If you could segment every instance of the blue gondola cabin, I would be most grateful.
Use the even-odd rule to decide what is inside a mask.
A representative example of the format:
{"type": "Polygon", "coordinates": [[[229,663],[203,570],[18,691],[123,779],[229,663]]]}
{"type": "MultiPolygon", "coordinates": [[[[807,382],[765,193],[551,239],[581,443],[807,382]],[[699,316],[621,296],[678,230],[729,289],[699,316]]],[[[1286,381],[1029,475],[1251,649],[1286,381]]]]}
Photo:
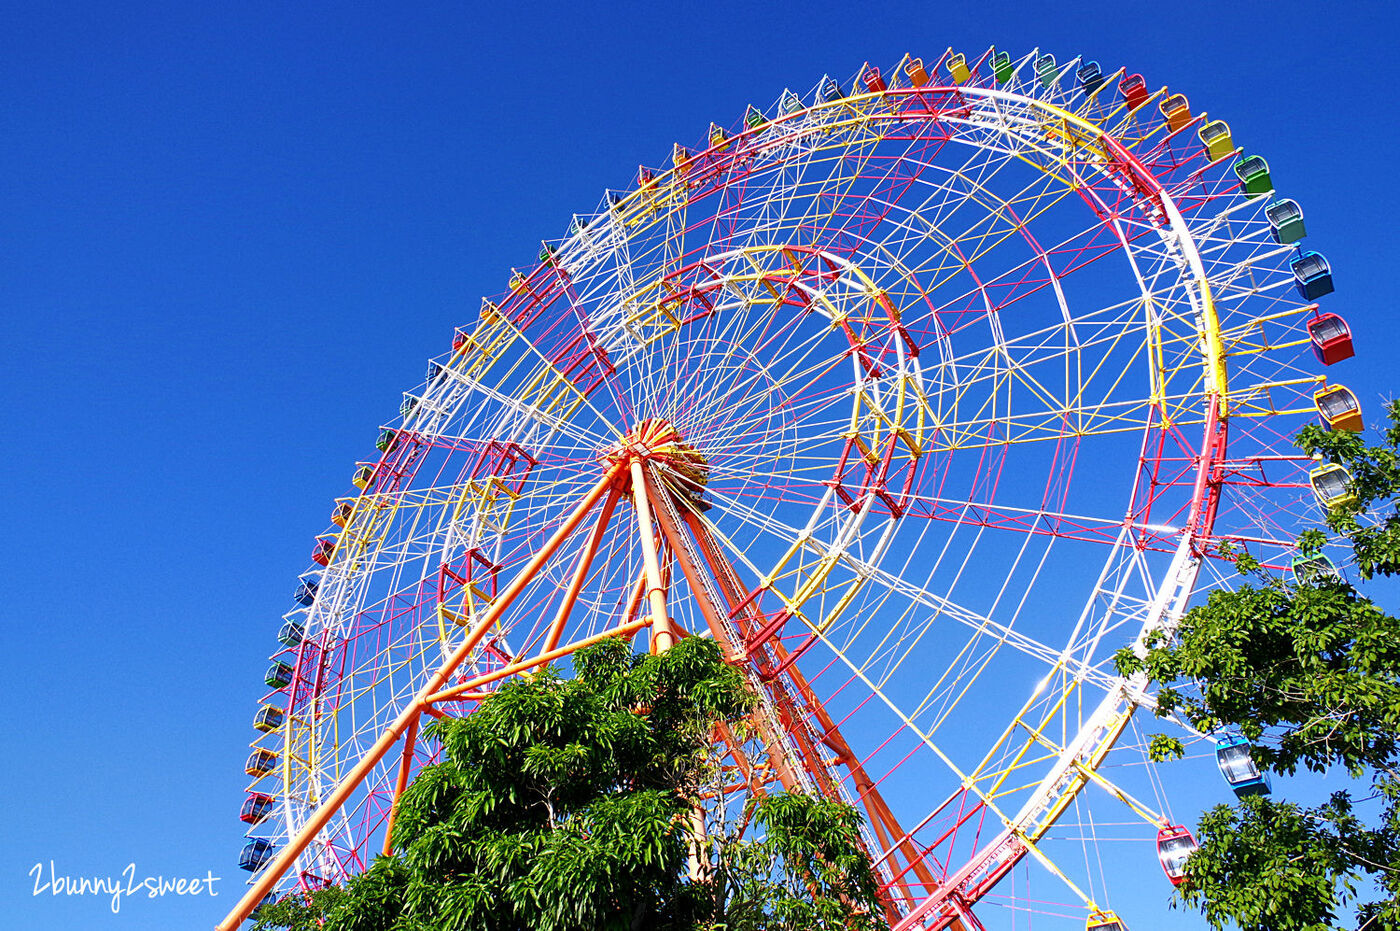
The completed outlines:
{"type": "Polygon", "coordinates": [[[1077,74],[1082,90],[1087,94],[1091,94],[1099,89],[1105,82],[1100,64],[1096,61],[1089,61],[1082,64],[1078,70],[1077,74]]]}
{"type": "Polygon", "coordinates": [[[304,575],[299,578],[294,594],[294,599],[298,605],[305,607],[313,604],[319,585],[319,581],[315,575],[304,575]]]}
{"type": "Polygon", "coordinates": [[[1356,504],[1357,500],[1353,491],[1350,473],[1342,466],[1334,464],[1318,466],[1310,472],[1309,481],[1318,502],[1329,511],[1348,509],[1356,504]]]}
{"type": "Polygon", "coordinates": [[[1265,213],[1271,228],[1271,233],[1275,241],[1280,244],[1293,244],[1304,238],[1306,234],[1303,211],[1298,203],[1291,199],[1279,199],[1266,208],[1265,213]]]}
{"type": "Polygon", "coordinates": [[[1319,315],[1307,324],[1307,330],[1314,354],[1320,363],[1326,367],[1354,356],[1354,350],[1351,332],[1343,319],[1335,314],[1328,313],[1319,315]]]}
{"type": "Polygon", "coordinates": [[[1361,431],[1364,427],[1360,403],[1355,393],[1341,384],[1329,387],[1325,387],[1314,394],[1315,405],[1324,424],[1331,430],[1361,431]]]}
{"type": "Polygon", "coordinates": [[[242,851],[239,861],[240,868],[249,872],[255,872],[260,869],[271,860],[274,848],[270,841],[260,838],[255,838],[248,841],[242,851]]]}
{"type": "Polygon", "coordinates": [[[1263,773],[1253,759],[1249,742],[1242,735],[1225,735],[1218,739],[1216,753],[1218,767],[1223,777],[1238,797],[1268,793],[1272,790],[1267,774],[1263,773]]]}
{"type": "Polygon", "coordinates": [[[271,796],[264,793],[250,793],[243,804],[240,813],[240,820],[246,823],[254,825],[259,824],[269,816],[274,806],[274,800],[271,796]]]}
{"type": "Polygon", "coordinates": [[[1313,301],[1334,291],[1333,279],[1329,264],[1320,253],[1309,251],[1301,254],[1290,263],[1297,289],[1304,300],[1313,301]]]}
{"type": "Polygon", "coordinates": [[[828,75],[823,77],[820,83],[820,95],[823,102],[833,102],[843,98],[844,94],[839,83],[828,75]]]}
{"type": "Polygon", "coordinates": [[[1157,834],[1157,848],[1159,861],[1169,881],[1175,886],[1181,884],[1185,877],[1185,864],[1190,855],[1199,848],[1192,834],[1183,826],[1177,825],[1163,828],[1157,834]]]}

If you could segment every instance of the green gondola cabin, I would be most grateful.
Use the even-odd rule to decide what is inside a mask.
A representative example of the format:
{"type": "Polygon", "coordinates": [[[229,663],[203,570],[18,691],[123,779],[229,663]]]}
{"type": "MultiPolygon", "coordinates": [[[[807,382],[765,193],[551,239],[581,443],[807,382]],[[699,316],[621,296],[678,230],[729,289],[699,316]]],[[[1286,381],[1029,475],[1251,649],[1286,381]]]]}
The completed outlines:
{"type": "Polygon", "coordinates": [[[1059,73],[1054,56],[1048,53],[1040,55],[1036,63],[1036,71],[1041,84],[1045,88],[1051,87],[1058,78],[1059,73]]]}
{"type": "Polygon", "coordinates": [[[1014,66],[1009,53],[1005,51],[996,51],[991,58],[991,67],[997,83],[1003,84],[1009,81],[1014,73],[1014,66]]]}
{"type": "Polygon", "coordinates": [[[1269,205],[1265,211],[1273,238],[1278,244],[1294,244],[1306,236],[1303,211],[1296,201],[1289,199],[1280,199],[1269,205]]]}
{"type": "Polygon", "coordinates": [[[294,648],[300,645],[304,639],[305,633],[304,627],[295,621],[287,620],[281,626],[277,635],[277,641],[287,648],[294,648]]]}
{"type": "Polygon", "coordinates": [[[278,689],[284,688],[291,683],[293,676],[293,666],[281,661],[273,661],[265,673],[264,682],[269,688],[278,689]]]}
{"type": "Polygon", "coordinates": [[[1267,161],[1256,154],[1239,158],[1233,166],[1236,175],[1240,182],[1241,188],[1244,193],[1251,196],[1268,193],[1274,190],[1267,161]]]}

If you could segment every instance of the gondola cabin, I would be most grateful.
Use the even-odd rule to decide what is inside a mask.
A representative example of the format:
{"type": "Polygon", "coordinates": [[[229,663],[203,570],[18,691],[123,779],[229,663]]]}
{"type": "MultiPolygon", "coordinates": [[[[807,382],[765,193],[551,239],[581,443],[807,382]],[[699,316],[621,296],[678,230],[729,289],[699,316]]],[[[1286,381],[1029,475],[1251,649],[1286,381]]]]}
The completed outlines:
{"type": "Polygon", "coordinates": [[[411,416],[416,409],[419,399],[411,395],[405,394],[400,406],[400,413],[402,417],[407,418],[411,416]]]}
{"type": "Polygon", "coordinates": [[[1334,291],[1333,279],[1329,264],[1320,253],[1309,251],[1301,254],[1290,263],[1297,289],[1304,300],[1313,301],[1334,291]]]}
{"type": "Polygon", "coordinates": [[[312,561],[324,567],[328,566],[335,548],[335,539],[318,539],[312,553],[312,561]]]}
{"type": "Polygon", "coordinates": [[[347,500],[338,503],[334,509],[331,516],[331,521],[335,526],[343,528],[347,525],[353,513],[354,507],[354,502],[347,500]]]}
{"type": "Polygon", "coordinates": [[[513,271],[508,283],[510,291],[518,293],[524,290],[526,286],[526,279],[524,275],[518,271],[513,271]]]}
{"type": "Polygon", "coordinates": [[[373,482],[374,476],[374,467],[371,465],[361,465],[355,472],[352,477],[352,483],[358,488],[362,490],[367,488],[373,482]]]}
{"type": "Polygon", "coordinates": [[[280,728],[286,717],[282,710],[270,705],[263,705],[255,715],[254,728],[264,733],[271,733],[280,728]]]}
{"type": "Polygon", "coordinates": [[[1168,96],[1160,102],[1159,109],[1168,124],[1169,128],[1174,132],[1186,127],[1192,121],[1192,116],[1187,98],[1182,93],[1168,96]]]}
{"type": "Polygon", "coordinates": [[[804,108],[801,99],[794,93],[790,90],[785,90],[781,98],[780,107],[785,114],[791,114],[799,112],[804,108]]]}
{"type": "Polygon", "coordinates": [[[266,685],[271,688],[278,689],[284,688],[292,682],[293,672],[293,667],[281,661],[274,661],[267,669],[264,680],[266,685]]]}
{"type": "Polygon", "coordinates": [[[1098,90],[1105,82],[1100,64],[1096,61],[1090,61],[1082,64],[1078,70],[1077,76],[1084,94],[1091,94],[1098,90]]]}
{"type": "Polygon", "coordinates": [[[1184,826],[1177,825],[1163,828],[1157,834],[1157,849],[1159,860],[1167,877],[1175,887],[1185,879],[1185,864],[1190,855],[1198,849],[1198,845],[1194,838],[1184,826]]]}
{"type": "Polygon", "coordinates": [[[692,155],[688,148],[677,143],[673,147],[672,162],[673,166],[678,168],[684,165],[691,159],[692,155]]]}
{"type": "Polygon", "coordinates": [[[297,647],[304,640],[305,632],[303,625],[291,620],[284,622],[279,630],[277,637],[278,642],[289,648],[297,647]]]}
{"type": "Polygon", "coordinates": [[[294,599],[298,605],[305,607],[310,606],[314,601],[319,585],[319,579],[313,574],[300,576],[294,594],[294,599]]]}
{"type": "Polygon", "coordinates": [[[1205,148],[1210,159],[1214,161],[1225,157],[1231,154],[1235,148],[1229,126],[1222,120],[1214,120],[1203,125],[1198,132],[1198,136],[1205,148]]]}
{"type": "Polygon", "coordinates": [[[1217,740],[1216,758],[1218,767],[1223,777],[1238,797],[1270,793],[1271,787],[1267,774],[1261,772],[1253,759],[1249,742],[1241,735],[1224,735],[1217,740]]]}
{"type": "Polygon", "coordinates": [[[1352,490],[1350,473],[1342,466],[1334,464],[1320,466],[1311,470],[1309,477],[1310,484],[1319,503],[1328,510],[1350,508],[1357,500],[1352,490]]]}
{"type": "Polygon", "coordinates": [[[1329,313],[1320,315],[1306,325],[1314,354],[1322,365],[1327,366],[1354,356],[1354,351],[1351,333],[1345,321],[1338,315],[1329,313]]]}
{"type": "Polygon", "coordinates": [[[376,448],[382,453],[392,452],[398,446],[398,436],[396,431],[391,428],[385,428],[381,432],[376,441],[376,448]]]}
{"type": "Polygon", "coordinates": [[[764,114],[753,105],[749,105],[746,111],[745,118],[745,125],[750,129],[756,129],[763,125],[766,121],[764,114]]]}
{"type": "Polygon", "coordinates": [[[953,53],[947,58],[946,67],[951,78],[955,83],[960,84],[967,82],[972,76],[965,57],[962,53],[953,53]]]}
{"type": "Polygon", "coordinates": [[[1306,236],[1303,211],[1296,201],[1289,199],[1280,199],[1269,205],[1265,212],[1271,228],[1271,233],[1275,241],[1280,244],[1291,244],[1297,242],[1306,236]]]}
{"type": "Polygon", "coordinates": [[[1054,84],[1059,74],[1054,56],[1047,53],[1038,57],[1036,64],[1036,69],[1039,80],[1043,87],[1048,88],[1054,84]]]}
{"type": "Polygon", "coordinates": [[[1343,582],[1343,576],[1332,561],[1325,555],[1317,553],[1306,554],[1297,552],[1291,560],[1291,570],[1296,582],[1301,585],[1316,585],[1323,582],[1343,582]]]}
{"type": "Polygon", "coordinates": [[[828,75],[824,77],[820,84],[820,93],[821,97],[824,102],[832,102],[841,99],[845,96],[839,83],[828,75]]]}
{"type": "Polygon", "coordinates": [[[722,150],[726,145],[728,139],[725,129],[712,121],[709,128],[708,139],[710,147],[716,150],[722,150]]]}
{"type": "Polygon", "coordinates": [[[872,65],[868,65],[862,73],[862,82],[870,93],[879,93],[883,92],[887,89],[887,85],[878,68],[872,65]]]}
{"type": "Polygon", "coordinates": [[[240,868],[249,872],[256,872],[272,858],[273,846],[270,841],[260,838],[256,838],[249,840],[242,851],[239,861],[240,868]]]}
{"type": "Polygon", "coordinates": [[[240,813],[240,820],[246,823],[255,825],[260,823],[268,817],[274,807],[274,800],[271,796],[264,793],[250,793],[243,804],[240,813]]]}
{"type": "Polygon", "coordinates": [[[1113,911],[1095,911],[1089,917],[1086,923],[1086,931],[1127,931],[1127,927],[1113,911]]]}
{"type": "Polygon", "coordinates": [[[1268,165],[1266,160],[1256,155],[1252,155],[1241,158],[1235,162],[1233,167],[1244,193],[1251,196],[1271,192],[1273,187],[1268,165]]]}
{"type": "Polygon", "coordinates": [[[920,87],[927,85],[929,82],[929,76],[925,68],[921,58],[911,58],[904,64],[904,72],[913,86],[920,87]]]}
{"type": "Polygon", "coordinates": [[[1146,88],[1145,80],[1141,74],[1132,74],[1123,76],[1119,84],[1119,90],[1130,110],[1135,110],[1147,103],[1150,95],[1146,88]]]}
{"type": "Polygon", "coordinates": [[[1325,387],[1314,394],[1315,405],[1323,422],[1329,429],[1359,432],[1364,426],[1359,400],[1351,390],[1341,385],[1325,387]]]}
{"type": "Polygon", "coordinates": [[[245,772],[250,776],[260,778],[272,772],[277,764],[278,754],[273,751],[259,748],[253,751],[250,755],[245,765],[245,772]]]}
{"type": "Polygon", "coordinates": [[[442,371],[442,366],[438,363],[431,360],[428,364],[425,375],[425,380],[428,384],[432,384],[438,377],[442,371]]]}
{"type": "Polygon", "coordinates": [[[1014,68],[1009,51],[997,51],[992,55],[990,64],[997,83],[1002,84],[1010,80],[1014,73],[1014,68]]]}

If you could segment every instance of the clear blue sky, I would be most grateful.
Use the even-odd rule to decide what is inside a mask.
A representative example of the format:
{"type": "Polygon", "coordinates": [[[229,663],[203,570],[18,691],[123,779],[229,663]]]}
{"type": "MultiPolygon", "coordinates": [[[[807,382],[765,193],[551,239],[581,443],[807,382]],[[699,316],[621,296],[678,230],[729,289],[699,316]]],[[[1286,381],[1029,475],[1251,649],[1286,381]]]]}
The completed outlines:
{"type": "Polygon", "coordinates": [[[594,208],[604,187],[625,187],[638,162],[661,163],[674,141],[697,142],[712,119],[731,124],[750,101],[769,103],[786,86],[809,88],[823,72],[850,74],[866,59],[892,65],[906,51],[934,58],[947,46],[1091,55],[1111,71],[1124,64],[1231,122],[1237,142],[1268,157],[1278,186],[1305,205],[1311,245],[1331,258],[1339,291],[1329,306],[1352,321],[1360,353],[1346,376],[1370,407],[1397,382],[1390,359],[1400,341],[1392,256],[1399,212],[1394,179],[1397,6],[1389,4],[736,3],[490,4],[271,4],[253,1],[215,12],[209,4],[10,4],[0,19],[0,404],[3,408],[3,705],[7,711],[0,816],[0,925],[19,929],[210,927],[236,898],[244,760],[260,675],[297,573],[355,463],[457,325],[578,212],[594,208]],[[219,898],[127,899],[114,917],[100,898],[32,897],[31,866],[53,859],[58,873],[87,874],[220,875],[219,898]]]}

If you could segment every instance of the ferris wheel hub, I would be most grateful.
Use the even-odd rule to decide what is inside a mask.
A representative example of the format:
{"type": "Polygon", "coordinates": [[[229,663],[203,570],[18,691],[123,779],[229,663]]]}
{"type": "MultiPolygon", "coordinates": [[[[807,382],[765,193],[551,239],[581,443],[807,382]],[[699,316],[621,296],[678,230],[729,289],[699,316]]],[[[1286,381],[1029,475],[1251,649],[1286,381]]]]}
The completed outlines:
{"type": "MultiPolygon", "coordinates": [[[[693,445],[687,442],[681,433],[669,420],[662,418],[648,418],[642,420],[616,444],[606,450],[601,458],[605,468],[621,462],[635,459],[656,467],[668,478],[675,479],[690,492],[697,493],[708,484],[710,472],[709,460],[693,445]]],[[[624,469],[620,474],[626,476],[624,469]]]]}

